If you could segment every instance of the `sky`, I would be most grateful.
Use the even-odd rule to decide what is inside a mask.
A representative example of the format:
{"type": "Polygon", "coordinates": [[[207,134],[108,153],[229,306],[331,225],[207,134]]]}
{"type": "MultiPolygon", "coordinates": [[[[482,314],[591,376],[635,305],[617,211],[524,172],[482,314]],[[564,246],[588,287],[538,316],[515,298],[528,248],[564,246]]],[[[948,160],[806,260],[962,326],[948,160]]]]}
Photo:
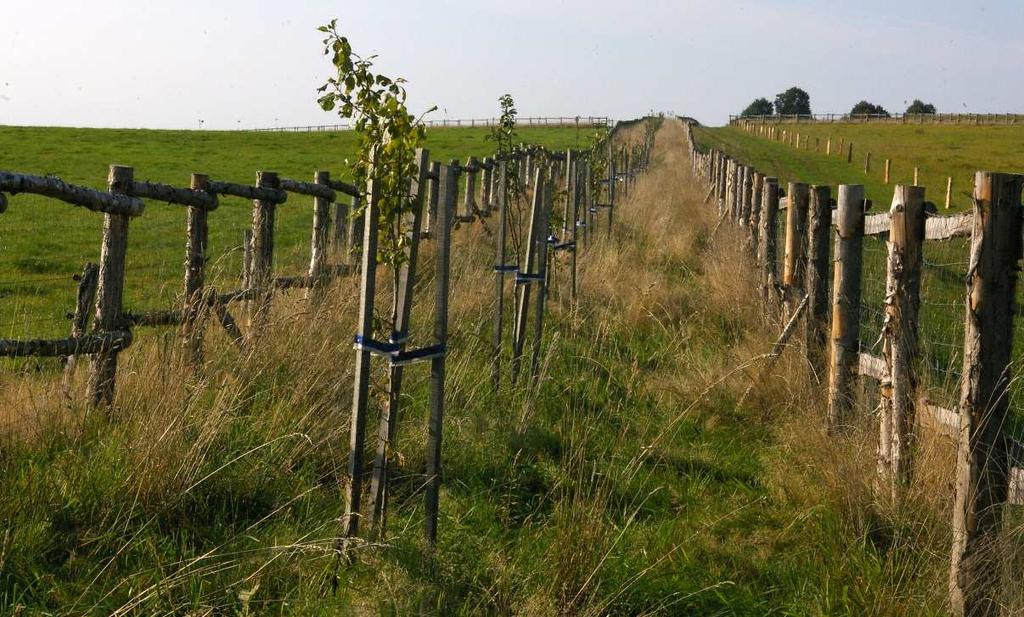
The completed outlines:
{"type": "Polygon", "coordinates": [[[653,110],[692,116],[707,124],[721,124],[758,96],[770,98],[794,84],[808,90],[815,113],[842,113],[862,98],[899,112],[915,97],[935,104],[940,112],[1024,112],[1024,0],[861,0],[857,2],[824,0],[632,0],[543,1],[281,0],[0,0],[0,125],[232,129],[334,123],[342,120],[316,106],[316,88],[332,73],[316,27],[336,17],[358,54],[378,54],[375,67],[384,74],[407,78],[411,112],[439,107],[430,119],[482,118],[496,115],[499,95],[512,93],[521,116],[603,116],[628,120],[653,110]]]}

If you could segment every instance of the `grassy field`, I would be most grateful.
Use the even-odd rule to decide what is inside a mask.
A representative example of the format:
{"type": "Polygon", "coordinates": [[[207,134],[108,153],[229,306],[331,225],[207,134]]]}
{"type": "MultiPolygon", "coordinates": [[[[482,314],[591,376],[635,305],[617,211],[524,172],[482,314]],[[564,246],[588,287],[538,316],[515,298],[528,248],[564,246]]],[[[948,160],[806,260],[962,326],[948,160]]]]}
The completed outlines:
{"type": "Polygon", "coordinates": [[[812,184],[864,184],[867,198],[874,201],[876,210],[888,206],[892,198],[892,185],[913,183],[913,167],[919,167],[919,185],[926,187],[926,199],[943,209],[947,177],[953,177],[952,212],[969,209],[975,171],[1024,172],[1021,145],[1024,141],[1024,126],[889,125],[885,124],[779,124],[779,133],[783,129],[809,137],[809,149],[799,149],[746,132],[736,127],[698,127],[696,137],[702,145],[719,148],[768,174],[778,176],[782,182],[796,180],[812,184]],[[845,150],[841,155],[837,152],[839,138],[854,144],[853,162],[848,164],[845,150]],[[890,186],[883,183],[884,161],[887,157],[892,161],[890,186]],[[864,174],[864,156],[871,152],[871,170],[864,174]],[[830,136],[833,143],[832,156],[825,155],[825,143],[830,136]]]}
{"type": "MultiPolygon", "coordinates": [[[[212,179],[253,184],[258,170],[275,170],[283,177],[311,181],[315,169],[329,169],[337,179],[350,177],[345,160],[354,153],[354,132],[273,133],[0,127],[0,170],[58,176],[66,181],[105,190],[109,164],[133,165],[136,179],[187,186],[192,172],[209,174],[212,179]]],[[[0,217],[0,338],[66,336],[69,326],[63,315],[73,308],[76,287],[71,278],[88,261],[98,260],[103,215],[36,196],[27,195],[11,198],[9,210],[0,217]]],[[[150,201],[143,216],[132,221],[129,237],[125,300],[128,311],[168,308],[182,290],[186,214],[182,207],[150,201]]],[[[210,217],[210,283],[223,288],[237,289],[241,268],[243,231],[251,226],[251,202],[228,196],[210,217]]],[[[307,268],[312,218],[312,199],[294,194],[278,211],[275,241],[275,269],[282,274],[303,274],[307,268]]],[[[430,129],[427,144],[433,160],[446,161],[454,157],[484,156],[494,151],[485,128],[430,129]]],[[[559,149],[585,145],[592,133],[590,129],[558,128],[523,128],[518,131],[520,140],[559,149]]]]}
{"type": "MultiPolygon", "coordinates": [[[[788,354],[742,408],[736,405],[774,337],[749,293],[754,282],[730,227],[712,239],[713,211],[701,204],[702,191],[689,177],[681,126],[669,122],[659,135],[651,172],[621,206],[614,237],[580,251],[580,299],[568,302],[564,264],[557,261],[545,333],[541,380],[535,389],[504,382],[493,392],[484,378],[493,301],[493,238],[479,225],[462,227],[455,236],[440,532],[436,560],[424,560],[421,537],[427,372],[409,368],[394,463],[388,536],[359,546],[355,565],[339,564],[334,546],[342,504],[352,377],[351,335],[356,317],[353,279],[340,279],[317,310],[297,298],[278,300],[260,353],[240,355],[218,332],[210,332],[205,371],[197,377],[180,368],[176,346],[151,337],[122,354],[116,410],[110,415],[90,413],[62,399],[54,376],[42,373],[0,382],[0,414],[5,426],[0,474],[0,612],[24,615],[374,615],[940,615],[944,606],[948,528],[942,520],[943,465],[917,479],[906,509],[876,504],[872,492],[871,417],[842,441],[824,434],[820,389],[808,379],[799,354],[788,354]]],[[[430,300],[414,310],[413,333],[429,332],[430,300]]],[[[372,377],[374,422],[386,376],[379,364],[372,377]]]]}

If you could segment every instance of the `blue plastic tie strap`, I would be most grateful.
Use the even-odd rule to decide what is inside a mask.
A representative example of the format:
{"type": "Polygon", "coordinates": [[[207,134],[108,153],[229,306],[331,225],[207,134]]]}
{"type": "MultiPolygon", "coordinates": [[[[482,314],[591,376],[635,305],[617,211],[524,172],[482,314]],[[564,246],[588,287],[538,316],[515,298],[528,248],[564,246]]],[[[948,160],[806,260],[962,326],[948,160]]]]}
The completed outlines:
{"type": "Polygon", "coordinates": [[[365,351],[374,355],[391,356],[399,352],[401,348],[402,343],[386,343],[365,338],[357,333],[354,337],[353,348],[360,351],[365,351]]]}
{"type": "Polygon", "coordinates": [[[401,351],[391,356],[390,363],[391,366],[405,365],[436,358],[443,357],[446,353],[445,345],[441,344],[431,346],[407,351],[401,351]]]}
{"type": "Polygon", "coordinates": [[[536,282],[543,282],[545,278],[544,274],[524,274],[517,272],[515,279],[515,285],[528,284],[536,282]]]}
{"type": "Polygon", "coordinates": [[[518,265],[503,265],[495,265],[493,268],[494,272],[501,273],[518,273],[518,265]]]}

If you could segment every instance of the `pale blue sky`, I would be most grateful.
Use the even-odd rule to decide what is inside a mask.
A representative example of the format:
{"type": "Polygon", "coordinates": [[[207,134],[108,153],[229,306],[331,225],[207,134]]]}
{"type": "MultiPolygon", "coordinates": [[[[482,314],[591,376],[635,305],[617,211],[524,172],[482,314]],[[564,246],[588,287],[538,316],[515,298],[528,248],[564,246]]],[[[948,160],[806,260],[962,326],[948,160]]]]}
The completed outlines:
{"type": "Polygon", "coordinates": [[[318,110],[314,90],[330,72],[315,27],[336,16],[358,51],[378,53],[381,71],[407,77],[414,111],[438,104],[434,119],[493,116],[500,94],[511,92],[522,115],[606,115],[629,119],[652,109],[692,115],[707,123],[721,123],[757,96],[769,97],[796,83],[810,92],[814,112],[843,112],[862,97],[898,112],[915,96],[935,103],[941,111],[1024,112],[1024,0],[868,0],[839,2],[802,0],[632,1],[473,1],[179,0],[164,2],[145,0],[0,0],[0,124],[180,128],[226,128],[335,122],[336,118],[318,110]]]}

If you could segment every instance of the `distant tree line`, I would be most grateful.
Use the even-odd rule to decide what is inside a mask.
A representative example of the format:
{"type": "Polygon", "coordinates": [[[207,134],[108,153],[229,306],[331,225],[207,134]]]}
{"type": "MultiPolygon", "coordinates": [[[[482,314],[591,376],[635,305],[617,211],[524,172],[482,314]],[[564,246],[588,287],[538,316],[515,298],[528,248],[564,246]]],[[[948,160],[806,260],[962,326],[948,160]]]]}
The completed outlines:
{"type": "MultiPolygon", "coordinates": [[[[798,87],[794,86],[775,96],[774,103],[763,97],[755,99],[740,113],[742,117],[773,115],[811,115],[810,97],[806,91],[798,87]]],[[[888,117],[891,115],[883,106],[862,100],[853,106],[850,115],[871,115],[888,117]]],[[[937,114],[935,105],[925,103],[919,99],[915,99],[906,109],[906,114],[937,114]]]]}

